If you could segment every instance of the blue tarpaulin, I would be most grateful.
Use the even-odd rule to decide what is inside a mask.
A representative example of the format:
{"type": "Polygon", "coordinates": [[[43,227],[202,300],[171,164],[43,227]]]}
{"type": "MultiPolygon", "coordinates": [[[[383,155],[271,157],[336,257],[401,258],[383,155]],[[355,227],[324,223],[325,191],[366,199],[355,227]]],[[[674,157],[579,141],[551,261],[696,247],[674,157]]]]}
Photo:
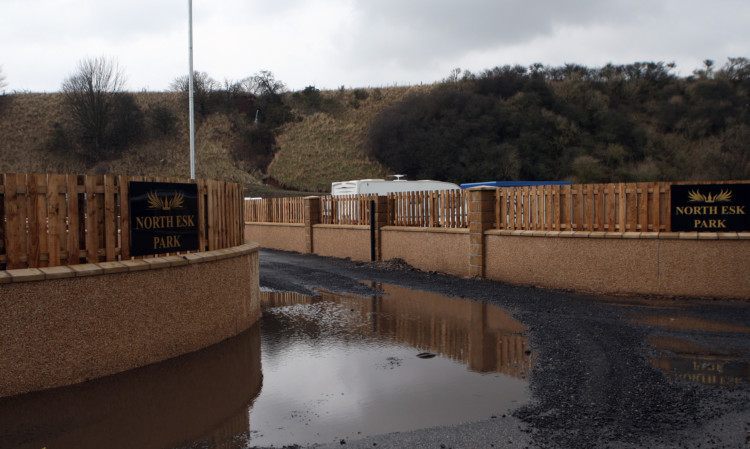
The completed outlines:
{"type": "Polygon", "coordinates": [[[532,186],[555,185],[569,185],[572,183],[568,181],[490,181],[486,182],[468,183],[459,185],[463,189],[483,186],[498,187],[515,187],[532,186]]]}

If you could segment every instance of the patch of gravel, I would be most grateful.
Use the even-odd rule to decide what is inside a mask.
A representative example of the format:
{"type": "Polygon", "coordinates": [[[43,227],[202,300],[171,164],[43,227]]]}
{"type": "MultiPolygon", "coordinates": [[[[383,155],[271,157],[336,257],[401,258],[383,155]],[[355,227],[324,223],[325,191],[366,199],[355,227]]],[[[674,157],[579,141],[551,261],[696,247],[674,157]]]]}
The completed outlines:
{"type": "MultiPolygon", "coordinates": [[[[750,381],[727,387],[705,385],[669,377],[648,362],[655,354],[647,339],[665,331],[630,321],[631,314],[649,314],[648,304],[622,306],[615,301],[559,291],[513,286],[496,282],[461,278],[416,270],[401,260],[366,263],[264,250],[261,254],[261,286],[267,280],[281,290],[321,288],[339,293],[374,294],[362,281],[374,281],[491,303],[504,308],[525,325],[533,353],[533,368],[529,378],[532,402],[512,412],[512,420],[493,420],[369,438],[342,447],[465,447],[609,448],[750,448],[750,381]]],[[[690,303],[689,315],[732,323],[750,323],[750,305],[743,303],[731,305],[718,301],[711,303],[690,303]]],[[[721,334],[687,330],[669,330],[671,336],[690,341],[722,341],[750,362],[750,337],[747,333],[721,334]]]]}
{"type": "Polygon", "coordinates": [[[393,258],[385,261],[367,262],[354,262],[355,266],[362,267],[371,268],[390,271],[394,271],[398,270],[403,271],[417,271],[419,270],[407,263],[404,259],[400,258],[393,258]]]}

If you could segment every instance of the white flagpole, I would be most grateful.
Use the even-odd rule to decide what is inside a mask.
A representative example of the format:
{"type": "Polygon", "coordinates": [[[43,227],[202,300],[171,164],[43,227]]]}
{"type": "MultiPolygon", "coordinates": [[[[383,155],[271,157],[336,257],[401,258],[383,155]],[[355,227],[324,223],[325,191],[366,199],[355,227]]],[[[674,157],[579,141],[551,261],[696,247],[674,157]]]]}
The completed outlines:
{"type": "Polygon", "coordinates": [[[189,12],[189,114],[190,136],[190,175],[191,179],[195,180],[195,134],[194,111],[194,80],[193,57],[193,42],[192,19],[192,0],[188,0],[189,12]]]}

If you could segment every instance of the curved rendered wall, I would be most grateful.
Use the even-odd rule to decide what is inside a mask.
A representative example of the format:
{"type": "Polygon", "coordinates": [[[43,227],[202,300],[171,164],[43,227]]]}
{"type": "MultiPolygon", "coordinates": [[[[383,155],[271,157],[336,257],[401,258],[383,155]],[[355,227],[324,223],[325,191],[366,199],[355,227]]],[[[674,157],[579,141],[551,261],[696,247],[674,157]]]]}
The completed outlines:
{"type": "Polygon", "coordinates": [[[252,326],[260,317],[258,262],[258,245],[249,244],[224,250],[167,257],[50,268],[15,270],[0,273],[0,391],[0,397],[72,384],[150,364],[206,347],[238,334],[252,326]]]}

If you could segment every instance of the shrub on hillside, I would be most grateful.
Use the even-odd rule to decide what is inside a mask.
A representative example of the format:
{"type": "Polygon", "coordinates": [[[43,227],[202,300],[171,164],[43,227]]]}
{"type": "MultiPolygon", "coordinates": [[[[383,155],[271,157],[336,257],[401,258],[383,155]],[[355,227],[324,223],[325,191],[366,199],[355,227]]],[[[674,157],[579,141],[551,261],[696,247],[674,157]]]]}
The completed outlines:
{"type": "Polygon", "coordinates": [[[239,138],[231,150],[231,153],[234,159],[242,164],[244,169],[249,172],[255,170],[265,171],[272,160],[277,149],[276,145],[275,134],[269,127],[263,126],[249,126],[241,131],[239,138]]]}
{"type": "Polygon", "coordinates": [[[485,71],[478,75],[467,73],[426,93],[409,97],[382,111],[372,124],[369,136],[370,155],[394,171],[414,177],[429,177],[460,182],[518,177],[525,180],[624,181],[644,181],[686,179],[739,179],[747,176],[747,146],[739,145],[750,128],[750,88],[750,61],[744,58],[730,58],[730,62],[720,71],[699,71],[696,77],[679,79],[670,73],[675,65],[660,63],[637,63],[621,66],[608,65],[600,69],[590,69],[575,65],[553,68],[535,65],[529,68],[505,66],[485,71]]]}
{"type": "Polygon", "coordinates": [[[162,135],[171,135],[175,130],[178,119],[171,109],[162,105],[158,105],[149,109],[147,114],[150,127],[162,135]]]}
{"type": "Polygon", "coordinates": [[[120,93],[115,96],[112,109],[112,116],[109,121],[110,123],[105,132],[105,147],[110,153],[115,150],[122,150],[135,143],[141,140],[144,135],[145,125],[145,115],[136,102],[134,94],[129,93],[120,93]]]}
{"type": "Polygon", "coordinates": [[[72,140],[71,144],[86,161],[93,162],[109,158],[118,150],[125,148],[142,137],[144,119],[143,114],[136,102],[133,94],[124,92],[124,76],[115,62],[105,58],[93,58],[80,61],[76,72],[63,81],[62,90],[69,115],[69,129],[60,128],[54,132],[59,136],[54,138],[58,143],[53,146],[60,147],[60,132],[67,134],[72,140]]]}

